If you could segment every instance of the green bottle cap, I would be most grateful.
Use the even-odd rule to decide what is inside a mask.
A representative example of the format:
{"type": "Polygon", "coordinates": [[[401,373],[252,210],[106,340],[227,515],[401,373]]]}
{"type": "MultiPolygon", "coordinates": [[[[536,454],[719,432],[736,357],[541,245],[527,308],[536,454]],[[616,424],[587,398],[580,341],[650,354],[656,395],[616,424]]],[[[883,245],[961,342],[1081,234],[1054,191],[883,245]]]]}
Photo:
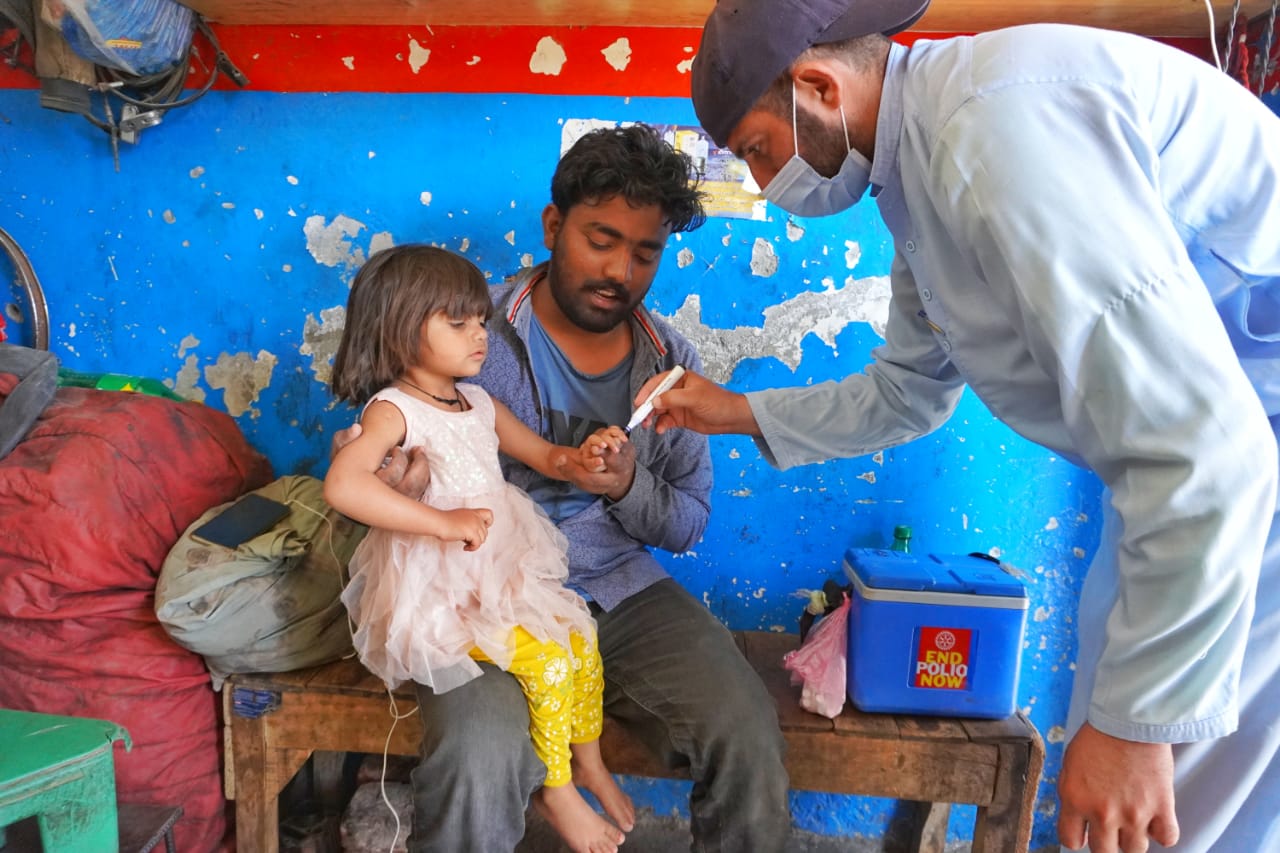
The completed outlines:
{"type": "Polygon", "coordinates": [[[912,535],[912,528],[907,525],[897,525],[894,529],[894,539],[909,539],[912,535]]]}

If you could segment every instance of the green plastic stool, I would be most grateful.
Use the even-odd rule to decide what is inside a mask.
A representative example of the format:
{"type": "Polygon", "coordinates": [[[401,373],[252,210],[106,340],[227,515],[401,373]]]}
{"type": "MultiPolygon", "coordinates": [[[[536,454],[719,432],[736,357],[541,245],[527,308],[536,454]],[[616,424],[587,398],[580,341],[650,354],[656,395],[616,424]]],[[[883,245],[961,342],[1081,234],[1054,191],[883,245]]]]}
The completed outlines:
{"type": "Polygon", "coordinates": [[[118,830],[113,745],[118,739],[131,749],[129,734],[115,723],[96,719],[51,715],[0,709],[0,847],[4,844],[4,827],[26,818],[36,816],[45,853],[118,853],[118,830]]]}

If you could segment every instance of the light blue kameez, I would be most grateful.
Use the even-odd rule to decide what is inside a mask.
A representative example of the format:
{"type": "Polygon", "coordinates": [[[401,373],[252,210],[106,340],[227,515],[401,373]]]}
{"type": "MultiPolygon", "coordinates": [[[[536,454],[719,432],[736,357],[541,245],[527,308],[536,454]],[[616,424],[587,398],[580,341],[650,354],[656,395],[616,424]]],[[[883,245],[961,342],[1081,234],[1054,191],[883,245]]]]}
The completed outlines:
{"type": "Polygon", "coordinates": [[[1081,594],[1079,659],[1068,729],[1073,733],[1086,717],[1099,731],[1130,740],[1175,743],[1180,853],[1280,852],[1280,546],[1276,522],[1280,409],[1280,119],[1230,78],[1196,58],[1141,37],[1065,26],[1037,25],[892,49],[881,103],[872,176],[878,206],[895,240],[887,340],[865,372],[837,383],[749,394],[767,458],[780,467],[871,452],[922,436],[947,420],[967,383],[996,416],[1024,436],[1099,474],[1107,489],[1102,540],[1081,594]]]}

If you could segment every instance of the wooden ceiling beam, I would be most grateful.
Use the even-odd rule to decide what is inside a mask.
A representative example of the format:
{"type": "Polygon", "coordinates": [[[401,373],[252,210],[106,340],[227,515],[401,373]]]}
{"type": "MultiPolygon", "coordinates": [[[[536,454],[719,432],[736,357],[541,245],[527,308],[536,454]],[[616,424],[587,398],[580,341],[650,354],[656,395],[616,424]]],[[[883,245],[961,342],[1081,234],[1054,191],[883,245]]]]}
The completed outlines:
{"type": "MultiPolygon", "coordinates": [[[[247,25],[557,26],[644,26],[701,27],[715,0],[359,0],[183,0],[207,18],[224,24],[247,25]]],[[[1204,0],[936,0],[914,30],[918,32],[979,32],[1032,22],[1071,23],[1132,32],[1155,37],[1208,37],[1209,24],[1204,0]]],[[[1241,15],[1246,21],[1269,11],[1271,0],[1241,0],[1241,15]]],[[[1221,33],[1229,23],[1233,0],[1213,0],[1216,26],[1221,33]]]]}

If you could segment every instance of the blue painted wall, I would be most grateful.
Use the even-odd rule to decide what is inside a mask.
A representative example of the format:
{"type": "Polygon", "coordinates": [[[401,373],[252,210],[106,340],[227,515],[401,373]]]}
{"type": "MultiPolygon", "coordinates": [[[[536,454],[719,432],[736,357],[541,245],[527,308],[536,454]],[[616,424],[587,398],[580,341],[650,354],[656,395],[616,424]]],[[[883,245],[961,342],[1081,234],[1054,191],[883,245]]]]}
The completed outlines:
{"type": "MultiPolygon", "coordinates": [[[[54,352],[68,368],[158,377],[185,396],[231,412],[278,472],[323,475],[330,434],[351,422],[349,411],[333,409],[321,380],[338,333],[332,309],[344,305],[353,272],[370,250],[390,242],[429,241],[458,250],[495,280],[542,258],[539,218],[560,146],[562,121],[576,117],[695,125],[686,99],[468,95],[211,93],[124,149],[117,174],[105,137],[78,118],[41,109],[32,90],[0,90],[0,222],[27,250],[49,298],[54,352]]],[[[915,550],[944,553],[990,551],[1025,571],[1031,600],[1017,701],[1045,736],[1049,751],[1032,848],[1053,845],[1056,781],[1075,644],[1072,617],[1078,586],[1097,539],[1099,488],[1096,479],[1010,433],[968,394],[953,420],[936,434],[881,455],[775,472],[745,439],[717,437],[712,443],[717,478],[711,526],[693,553],[665,560],[673,573],[733,628],[794,630],[801,604],[791,593],[837,574],[846,547],[883,545],[898,522],[913,525],[915,550]]],[[[768,222],[713,218],[700,231],[673,239],[648,304],[709,341],[722,331],[764,327],[766,308],[793,319],[770,326],[770,346],[797,346],[792,363],[729,347],[724,357],[729,385],[740,390],[822,381],[862,369],[880,338],[871,323],[839,316],[819,318],[827,338],[802,333],[795,297],[835,289],[846,296],[883,283],[892,249],[874,207],[864,205],[836,219],[792,221],[774,208],[768,222]],[[699,298],[700,315],[685,301],[699,298]]],[[[885,827],[890,803],[801,793],[793,798],[797,825],[827,834],[876,834],[885,827]]],[[[679,786],[637,780],[630,786],[640,803],[664,812],[683,808],[679,786]]],[[[953,838],[965,838],[973,810],[959,808],[950,828],[953,838]]]]}

